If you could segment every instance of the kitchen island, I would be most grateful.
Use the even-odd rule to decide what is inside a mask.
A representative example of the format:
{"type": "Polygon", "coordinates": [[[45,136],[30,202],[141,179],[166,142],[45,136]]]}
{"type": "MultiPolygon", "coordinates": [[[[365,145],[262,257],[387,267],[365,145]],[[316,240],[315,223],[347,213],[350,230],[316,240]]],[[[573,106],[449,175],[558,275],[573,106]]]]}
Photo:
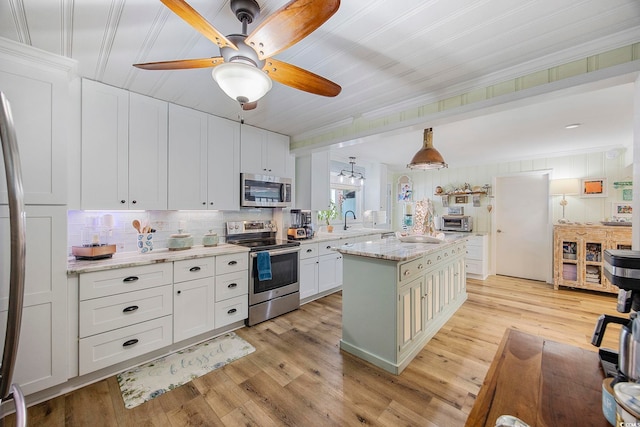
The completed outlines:
{"type": "Polygon", "coordinates": [[[449,234],[442,243],[404,243],[394,238],[360,243],[335,249],[344,256],[343,273],[343,305],[341,349],[365,360],[394,374],[400,374],[425,345],[457,310],[466,299],[465,257],[467,236],[463,234],[449,234]]]}

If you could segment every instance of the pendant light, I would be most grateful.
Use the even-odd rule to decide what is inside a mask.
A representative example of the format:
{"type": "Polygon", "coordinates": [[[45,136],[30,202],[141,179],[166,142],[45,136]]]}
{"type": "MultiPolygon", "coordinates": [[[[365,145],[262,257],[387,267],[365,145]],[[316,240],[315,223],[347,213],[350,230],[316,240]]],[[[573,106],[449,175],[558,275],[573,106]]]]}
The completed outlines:
{"type": "Polygon", "coordinates": [[[434,148],[432,142],[433,136],[432,127],[424,130],[423,146],[414,156],[411,162],[406,166],[411,169],[423,169],[421,170],[447,168],[448,166],[445,162],[441,154],[434,148]]]}
{"type": "Polygon", "coordinates": [[[349,170],[342,169],[338,176],[342,184],[345,177],[350,178],[350,182],[352,185],[356,183],[356,180],[359,180],[359,185],[363,185],[365,178],[363,174],[359,172],[355,172],[354,169],[355,161],[356,157],[349,157],[349,162],[351,166],[351,170],[349,175],[346,174],[349,173],[349,170]]]}

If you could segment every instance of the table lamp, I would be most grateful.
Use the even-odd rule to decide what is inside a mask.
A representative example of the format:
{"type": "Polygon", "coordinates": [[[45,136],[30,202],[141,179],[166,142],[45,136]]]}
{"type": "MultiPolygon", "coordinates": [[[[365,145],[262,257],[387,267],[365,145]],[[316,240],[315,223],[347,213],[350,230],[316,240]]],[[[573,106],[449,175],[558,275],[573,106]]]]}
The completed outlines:
{"type": "Polygon", "coordinates": [[[565,197],[567,195],[574,195],[579,194],[580,186],[580,180],[576,178],[568,178],[564,179],[559,179],[551,180],[550,185],[550,195],[562,195],[562,200],[559,202],[562,207],[562,218],[557,222],[562,223],[566,223],[570,222],[565,218],[565,208],[568,203],[565,197]]]}

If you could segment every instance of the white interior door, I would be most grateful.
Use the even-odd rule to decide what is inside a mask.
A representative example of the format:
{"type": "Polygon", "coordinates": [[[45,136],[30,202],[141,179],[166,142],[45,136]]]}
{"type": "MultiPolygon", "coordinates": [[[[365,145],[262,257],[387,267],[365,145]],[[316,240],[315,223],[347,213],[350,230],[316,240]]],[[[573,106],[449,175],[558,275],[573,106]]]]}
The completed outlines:
{"type": "Polygon", "coordinates": [[[495,260],[496,274],[545,281],[549,278],[549,273],[551,266],[551,249],[549,231],[549,174],[545,172],[501,177],[496,178],[495,193],[495,204],[496,256],[495,260]]]}

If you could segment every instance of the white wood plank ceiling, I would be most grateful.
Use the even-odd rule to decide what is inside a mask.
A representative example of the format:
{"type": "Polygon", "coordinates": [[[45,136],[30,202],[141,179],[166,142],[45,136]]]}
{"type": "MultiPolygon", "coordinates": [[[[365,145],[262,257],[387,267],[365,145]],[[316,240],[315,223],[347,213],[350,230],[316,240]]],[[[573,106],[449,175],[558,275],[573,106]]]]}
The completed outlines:
{"type": "MultiPolygon", "coordinates": [[[[343,0],[338,12],[316,31],[276,57],[325,77],[343,86],[342,93],[334,99],[316,96],[276,83],[254,111],[241,112],[237,103],[226,96],[213,81],[209,69],[166,71],[145,71],[132,67],[132,63],[218,56],[218,48],[156,0],[7,0],[0,3],[0,36],[78,60],[80,75],[88,78],[235,120],[242,116],[246,123],[295,137],[391,106],[391,112],[420,99],[438,99],[455,88],[459,91],[481,87],[497,75],[511,78],[632,44],[640,41],[640,2],[636,0],[404,0],[343,0]]],[[[230,10],[228,0],[189,0],[191,5],[224,34],[241,33],[241,25],[230,10]]],[[[420,145],[422,131],[413,129],[409,136],[399,137],[395,132],[396,144],[409,143],[408,152],[415,152],[420,145]]],[[[285,4],[287,0],[258,0],[262,9],[258,22],[285,4]]],[[[374,143],[370,149],[351,147],[359,156],[377,156],[374,143]]],[[[391,158],[387,152],[385,162],[405,165],[409,158],[391,158]]],[[[524,131],[513,128],[500,133],[511,139],[524,131]]],[[[478,136],[456,134],[456,138],[472,143],[478,136]]],[[[435,133],[434,144],[440,149],[447,144],[435,133]]],[[[620,102],[628,110],[631,95],[620,102]]],[[[626,123],[614,126],[629,126],[632,114],[629,110],[626,123]]],[[[617,143],[630,143],[628,133],[617,143]]],[[[634,88],[628,84],[625,94],[634,88]]],[[[523,150],[522,156],[533,155],[523,150]]]]}

